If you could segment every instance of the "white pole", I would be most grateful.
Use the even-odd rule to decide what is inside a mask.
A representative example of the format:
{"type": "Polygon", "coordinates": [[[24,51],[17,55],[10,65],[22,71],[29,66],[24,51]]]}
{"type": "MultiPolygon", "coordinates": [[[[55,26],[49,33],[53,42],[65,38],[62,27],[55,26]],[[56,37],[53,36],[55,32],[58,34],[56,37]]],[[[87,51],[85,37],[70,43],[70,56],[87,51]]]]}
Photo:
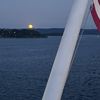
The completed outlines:
{"type": "Polygon", "coordinates": [[[67,23],[62,39],[56,56],[53,66],[48,82],[43,96],[42,100],[61,100],[61,98],[65,84],[68,77],[69,71],[70,71],[70,67],[72,59],[76,45],[79,35],[79,34],[82,24],[84,18],[88,3],[89,0],[75,0],[75,2],[73,6],[67,23]]]}

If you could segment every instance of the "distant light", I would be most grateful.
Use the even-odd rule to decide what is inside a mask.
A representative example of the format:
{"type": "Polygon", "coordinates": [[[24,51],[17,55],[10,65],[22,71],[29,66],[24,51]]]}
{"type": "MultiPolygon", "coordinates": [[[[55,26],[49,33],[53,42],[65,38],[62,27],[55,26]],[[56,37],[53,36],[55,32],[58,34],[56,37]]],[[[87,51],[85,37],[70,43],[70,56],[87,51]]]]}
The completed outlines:
{"type": "Polygon", "coordinates": [[[28,26],[29,29],[32,29],[33,27],[32,23],[31,25],[30,23],[28,26]]]}

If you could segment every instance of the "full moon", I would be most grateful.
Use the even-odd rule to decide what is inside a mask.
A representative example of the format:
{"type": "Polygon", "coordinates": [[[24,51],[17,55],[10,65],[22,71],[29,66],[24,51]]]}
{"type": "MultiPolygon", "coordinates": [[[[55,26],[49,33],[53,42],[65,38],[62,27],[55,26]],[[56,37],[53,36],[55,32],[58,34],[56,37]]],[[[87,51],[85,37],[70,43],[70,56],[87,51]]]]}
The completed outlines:
{"type": "Polygon", "coordinates": [[[33,27],[32,23],[31,25],[30,23],[28,26],[29,29],[32,29],[33,27]]]}

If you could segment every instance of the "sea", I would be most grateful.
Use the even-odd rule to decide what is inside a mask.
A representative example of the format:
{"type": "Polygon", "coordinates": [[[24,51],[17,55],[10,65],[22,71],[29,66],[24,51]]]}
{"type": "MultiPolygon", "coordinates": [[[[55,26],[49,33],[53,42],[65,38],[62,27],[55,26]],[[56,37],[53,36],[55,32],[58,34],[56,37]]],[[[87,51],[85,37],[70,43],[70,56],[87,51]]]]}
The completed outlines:
{"type": "MultiPolygon", "coordinates": [[[[46,86],[47,81],[54,61],[61,38],[60,36],[50,36],[52,37],[44,38],[39,38],[34,39],[30,38],[24,39],[18,39],[12,38],[14,39],[9,38],[5,39],[5,38],[0,39],[0,100],[42,100],[43,93],[46,86]]],[[[100,100],[100,36],[98,35],[82,35],[84,36],[80,36],[80,41],[79,41],[77,49],[72,66],[71,67],[70,73],[63,92],[62,100],[100,100]]]]}

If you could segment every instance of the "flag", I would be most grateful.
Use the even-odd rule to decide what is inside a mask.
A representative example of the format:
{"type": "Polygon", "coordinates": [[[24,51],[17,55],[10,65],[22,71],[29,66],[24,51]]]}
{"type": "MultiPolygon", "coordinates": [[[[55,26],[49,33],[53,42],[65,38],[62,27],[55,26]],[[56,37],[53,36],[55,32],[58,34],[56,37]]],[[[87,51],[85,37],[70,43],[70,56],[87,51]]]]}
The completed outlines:
{"type": "Polygon", "coordinates": [[[96,25],[98,30],[100,31],[100,0],[93,0],[93,5],[91,9],[91,13],[94,21],[96,25]]]}

